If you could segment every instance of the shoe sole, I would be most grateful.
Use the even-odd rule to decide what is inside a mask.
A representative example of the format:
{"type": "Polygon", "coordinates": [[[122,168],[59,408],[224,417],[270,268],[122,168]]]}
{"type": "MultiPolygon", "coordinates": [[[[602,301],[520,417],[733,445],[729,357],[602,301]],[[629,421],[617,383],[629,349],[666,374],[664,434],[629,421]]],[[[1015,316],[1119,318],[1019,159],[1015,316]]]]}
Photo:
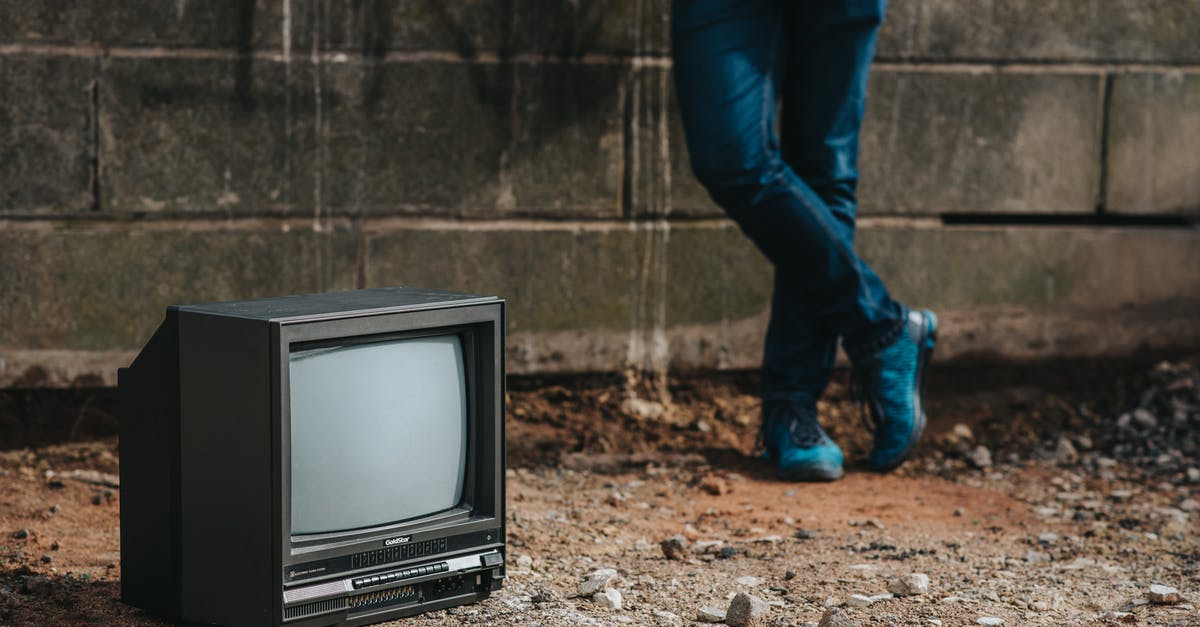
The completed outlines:
{"type": "Polygon", "coordinates": [[[895,463],[884,466],[874,466],[873,470],[880,472],[886,472],[895,469],[904,463],[911,455],[922,435],[926,424],[926,416],[924,408],[924,399],[926,371],[934,350],[937,341],[938,327],[936,314],[929,310],[923,310],[922,315],[923,322],[921,340],[918,349],[918,364],[916,380],[914,382],[917,404],[914,413],[914,423],[910,435],[909,445],[898,457],[895,463]]]}

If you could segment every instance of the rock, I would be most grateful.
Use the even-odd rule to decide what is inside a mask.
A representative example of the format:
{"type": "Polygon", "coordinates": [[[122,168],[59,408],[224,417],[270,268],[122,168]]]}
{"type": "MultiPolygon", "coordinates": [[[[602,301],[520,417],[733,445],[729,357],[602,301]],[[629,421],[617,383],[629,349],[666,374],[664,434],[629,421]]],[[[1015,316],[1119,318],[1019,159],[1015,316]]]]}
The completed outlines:
{"type": "Polygon", "coordinates": [[[604,590],[617,578],[618,574],[615,569],[607,568],[594,570],[579,587],[579,595],[585,597],[589,597],[604,590]]]}
{"type": "Polygon", "coordinates": [[[864,608],[870,606],[874,601],[872,598],[861,594],[854,594],[847,598],[844,604],[853,607],[864,608]]]}
{"type": "Polygon", "coordinates": [[[736,579],[736,582],[740,585],[744,586],[751,587],[757,586],[761,584],[763,580],[761,578],[753,576],[743,576],[736,579]]]}
{"type": "Polygon", "coordinates": [[[1151,603],[1161,605],[1172,605],[1181,603],[1183,599],[1179,592],[1176,588],[1158,584],[1150,585],[1147,597],[1151,603]]]}
{"type": "Polygon", "coordinates": [[[1157,424],[1157,418],[1149,411],[1144,408],[1137,408],[1132,414],[1132,419],[1134,423],[1143,428],[1154,428],[1157,424]]]}
{"type": "Polygon", "coordinates": [[[27,594],[39,595],[47,593],[53,587],[53,583],[51,579],[44,575],[36,575],[25,578],[22,584],[21,591],[27,594]]]}
{"type": "Polygon", "coordinates": [[[686,560],[687,554],[689,543],[687,539],[681,535],[676,535],[665,539],[659,544],[665,557],[669,560],[686,560]]]}
{"type": "Polygon", "coordinates": [[[1058,438],[1053,455],[1054,461],[1061,465],[1069,465],[1078,462],[1079,456],[1075,447],[1068,438],[1064,436],[1058,438]]]}
{"type": "Polygon", "coordinates": [[[731,602],[726,613],[726,624],[735,627],[747,627],[761,625],[765,625],[770,612],[770,607],[763,599],[744,593],[738,593],[731,602]]]}
{"type": "Polygon", "coordinates": [[[1187,512],[1191,512],[1200,511],[1200,502],[1192,498],[1185,498],[1179,502],[1177,506],[1180,511],[1187,512]]]}
{"type": "Polygon", "coordinates": [[[929,593],[930,579],[926,574],[920,573],[912,573],[899,577],[895,578],[889,581],[888,588],[889,592],[898,596],[906,596],[923,595],[929,593]]]}
{"type": "Polygon", "coordinates": [[[655,610],[654,614],[661,622],[673,624],[681,621],[680,617],[678,615],[668,611],[662,610],[655,610]]]}
{"type": "Polygon", "coordinates": [[[1037,541],[1042,544],[1047,544],[1047,545],[1056,543],[1060,537],[1056,533],[1052,532],[1043,532],[1037,536],[1037,541]]]}
{"type": "Polygon", "coordinates": [[[718,558],[723,559],[728,559],[737,556],[737,549],[733,547],[729,546],[725,546],[720,549],[717,554],[718,558]]]}
{"type": "Polygon", "coordinates": [[[1004,619],[997,617],[988,617],[979,617],[975,622],[980,625],[991,626],[998,626],[1004,624],[1004,619]]]}
{"type": "Polygon", "coordinates": [[[1191,483],[1200,483],[1200,468],[1194,467],[1189,467],[1186,471],[1187,480],[1191,483]]]}
{"type": "Polygon", "coordinates": [[[610,610],[618,610],[622,609],[622,596],[617,590],[609,589],[604,591],[595,593],[592,597],[594,603],[603,609],[610,610]]]}
{"type": "Polygon", "coordinates": [[[666,407],[663,403],[632,397],[625,400],[622,404],[622,408],[626,414],[636,418],[651,419],[656,419],[662,416],[666,412],[666,407]]]}
{"type": "Polygon", "coordinates": [[[31,535],[30,531],[26,528],[22,528],[12,533],[11,536],[14,539],[26,539],[31,535]]]}
{"type": "Polygon", "coordinates": [[[726,612],[722,610],[708,606],[702,606],[697,611],[696,617],[698,621],[710,623],[723,623],[726,619],[726,612]]]}
{"type": "Polygon", "coordinates": [[[980,445],[971,450],[967,455],[967,459],[977,468],[983,469],[991,466],[992,462],[991,453],[987,447],[980,445]]]}
{"type": "Polygon", "coordinates": [[[851,612],[843,608],[829,608],[822,616],[817,627],[860,627],[860,623],[854,619],[851,612]]]}
{"type": "Polygon", "coordinates": [[[1029,563],[1045,563],[1050,562],[1051,558],[1047,553],[1032,550],[1026,551],[1025,561],[1029,563]]]}
{"type": "Polygon", "coordinates": [[[526,554],[522,554],[515,557],[515,563],[518,567],[523,569],[527,569],[531,567],[533,563],[532,557],[526,554]]]}
{"type": "Polygon", "coordinates": [[[714,496],[721,496],[729,493],[731,489],[728,482],[718,476],[712,475],[707,475],[698,483],[698,488],[703,491],[714,496]]]}
{"type": "Polygon", "coordinates": [[[796,539],[803,540],[814,539],[817,535],[814,531],[802,529],[799,529],[793,534],[796,539]]]}

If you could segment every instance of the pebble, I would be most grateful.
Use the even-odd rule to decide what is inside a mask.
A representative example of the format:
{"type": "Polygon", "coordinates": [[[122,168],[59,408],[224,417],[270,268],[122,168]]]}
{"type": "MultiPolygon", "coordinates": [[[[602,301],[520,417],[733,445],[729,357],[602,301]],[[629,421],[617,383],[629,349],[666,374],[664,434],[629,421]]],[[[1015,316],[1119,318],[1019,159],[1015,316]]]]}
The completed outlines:
{"type": "Polygon", "coordinates": [[[1187,480],[1191,483],[1200,483],[1200,468],[1194,467],[1189,467],[1186,471],[1187,480]]]}
{"type": "Polygon", "coordinates": [[[736,579],[736,582],[740,585],[744,586],[751,587],[757,586],[761,584],[763,580],[761,578],[753,576],[743,576],[736,579]]]}
{"type": "Polygon", "coordinates": [[[1043,532],[1037,536],[1038,542],[1042,544],[1053,544],[1058,541],[1059,537],[1056,533],[1052,532],[1043,532]]]}
{"type": "Polygon", "coordinates": [[[853,607],[864,608],[870,606],[874,601],[872,598],[861,594],[854,594],[845,600],[845,604],[853,607]]]}
{"type": "Polygon", "coordinates": [[[27,528],[22,528],[12,533],[11,537],[15,539],[24,539],[30,537],[30,532],[27,528]]]}
{"type": "Polygon", "coordinates": [[[735,627],[749,627],[766,624],[770,611],[770,606],[763,599],[744,593],[738,593],[732,600],[726,613],[726,624],[735,627]]]}
{"type": "Polygon", "coordinates": [[[687,556],[689,541],[682,535],[676,535],[665,539],[659,544],[665,557],[669,560],[685,560],[687,556]]]}
{"type": "Polygon", "coordinates": [[[619,591],[613,589],[609,589],[604,591],[595,593],[592,597],[594,603],[603,609],[610,610],[618,610],[622,609],[622,597],[619,591]]]}
{"type": "Polygon", "coordinates": [[[930,579],[926,574],[920,573],[911,573],[891,580],[888,585],[888,591],[898,596],[904,596],[923,595],[929,593],[930,579]]]}
{"type": "Polygon", "coordinates": [[[1128,501],[1132,496],[1132,491],[1124,489],[1119,489],[1110,492],[1110,498],[1115,501],[1128,501]]]}
{"type": "Polygon", "coordinates": [[[579,586],[579,595],[585,597],[591,596],[606,589],[618,575],[616,569],[606,568],[593,571],[579,586]]]}
{"type": "Polygon", "coordinates": [[[533,563],[532,557],[526,554],[521,554],[516,557],[515,561],[516,565],[520,568],[527,569],[531,567],[533,563]]]}
{"type": "Polygon", "coordinates": [[[702,606],[697,611],[696,617],[698,621],[709,623],[721,623],[725,622],[726,616],[726,612],[722,610],[708,606],[702,606]]]}
{"type": "Polygon", "coordinates": [[[988,626],[998,626],[1004,624],[1004,619],[997,617],[979,617],[976,621],[977,624],[988,626]]]}
{"type": "Polygon", "coordinates": [[[1157,426],[1157,418],[1149,411],[1144,408],[1138,408],[1133,412],[1132,417],[1133,422],[1144,428],[1151,428],[1157,426]]]}
{"type": "Polygon", "coordinates": [[[968,460],[976,467],[980,469],[990,467],[992,463],[992,458],[990,450],[987,447],[980,445],[971,450],[967,455],[968,460]]]}
{"type": "Polygon", "coordinates": [[[668,611],[662,610],[655,610],[654,615],[662,621],[673,624],[681,620],[678,615],[668,611]]]}
{"type": "Polygon", "coordinates": [[[1182,602],[1182,598],[1179,592],[1176,588],[1158,584],[1150,585],[1147,597],[1151,603],[1161,605],[1174,605],[1182,602]]]}
{"type": "Polygon", "coordinates": [[[851,612],[842,608],[831,608],[824,613],[816,627],[859,627],[860,623],[852,617],[851,612]]]}

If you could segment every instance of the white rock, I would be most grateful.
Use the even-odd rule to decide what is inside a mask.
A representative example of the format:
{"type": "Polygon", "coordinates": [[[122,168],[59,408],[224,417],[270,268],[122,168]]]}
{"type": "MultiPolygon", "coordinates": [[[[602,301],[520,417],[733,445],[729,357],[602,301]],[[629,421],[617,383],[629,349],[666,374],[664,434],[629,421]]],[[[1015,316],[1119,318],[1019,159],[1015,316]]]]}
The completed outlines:
{"type": "Polygon", "coordinates": [[[1056,533],[1052,532],[1044,532],[1038,535],[1037,539],[1039,543],[1048,544],[1053,544],[1058,541],[1059,537],[1056,533]]]}
{"type": "Polygon", "coordinates": [[[620,610],[622,607],[622,597],[619,591],[613,589],[609,589],[602,592],[596,592],[592,597],[593,602],[603,609],[612,610],[620,610]]]}
{"type": "Polygon", "coordinates": [[[997,617],[979,617],[976,621],[977,624],[988,626],[998,626],[1004,624],[1004,619],[997,617]]]}
{"type": "Polygon", "coordinates": [[[726,624],[732,627],[751,627],[765,624],[770,613],[770,607],[768,603],[757,597],[744,593],[738,593],[732,600],[726,612],[726,624]]]}
{"type": "Polygon", "coordinates": [[[1187,480],[1191,483],[1200,483],[1200,468],[1194,467],[1189,467],[1186,471],[1187,480]]]}
{"type": "Polygon", "coordinates": [[[991,452],[987,447],[981,445],[974,448],[967,456],[970,462],[977,468],[985,468],[990,467],[992,463],[991,452]]]}
{"type": "Polygon", "coordinates": [[[845,604],[853,607],[864,608],[869,606],[874,602],[872,598],[861,594],[854,594],[845,600],[845,604]]]}
{"type": "Polygon", "coordinates": [[[761,584],[763,580],[761,578],[753,576],[743,576],[736,579],[736,582],[740,585],[744,586],[751,587],[757,586],[761,584]]]}
{"type": "Polygon", "coordinates": [[[911,573],[901,577],[895,578],[888,582],[888,591],[898,596],[923,595],[929,593],[930,579],[926,574],[920,573],[911,573]]]}
{"type": "Polygon", "coordinates": [[[516,565],[520,568],[527,569],[531,567],[533,563],[533,560],[531,556],[524,554],[516,556],[515,561],[516,565]]]}
{"type": "Polygon", "coordinates": [[[1151,428],[1157,425],[1157,418],[1149,411],[1143,408],[1137,408],[1132,415],[1133,422],[1144,428],[1151,428]]]}
{"type": "Polygon", "coordinates": [[[618,574],[615,569],[608,568],[604,568],[593,571],[580,585],[578,594],[581,596],[588,597],[604,590],[617,578],[618,574]]]}
{"type": "Polygon", "coordinates": [[[696,617],[698,621],[710,623],[724,623],[726,616],[726,612],[722,610],[708,606],[702,606],[697,611],[696,617]]]}
{"type": "Polygon", "coordinates": [[[1150,585],[1150,588],[1147,597],[1151,603],[1163,605],[1174,605],[1182,602],[1182,598],[1178,590],[1172,587],[1158,584],[1150,585]]]}
{"type": "Polygon", "coordinates": [[[654,615],[661,621],[669,623],[675,623],[680,622],[681,619],[678,615],[668,611],[662,610],[655,610],[654,615]]]}

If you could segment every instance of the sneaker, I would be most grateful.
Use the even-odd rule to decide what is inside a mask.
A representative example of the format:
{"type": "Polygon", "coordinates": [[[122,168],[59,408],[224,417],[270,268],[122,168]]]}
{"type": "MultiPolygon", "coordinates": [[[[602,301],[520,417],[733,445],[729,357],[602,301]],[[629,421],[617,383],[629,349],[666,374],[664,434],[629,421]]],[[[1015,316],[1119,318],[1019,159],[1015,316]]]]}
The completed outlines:
{"type": "Polygon", "coordinates": [[[854,365],[854,381],[860,400],[866,404],[874,431],[874,445],[870,453],[868,463],[871,470],[888,471],[897,467],[910,456],[924,429],[926,420],[923,404],[923,391],[926,369],[936,342],[937,318],[931,311],[908,311],[904,330],[895,341],[875,354],[854,365]]]}
{"type": "Polygon", "coordinates": [[[770,401],[764,405],[764,418],[761,435],[768,457],[776,466],[780,477],[788,480],[799,481],[833,481],[843,476],[843,453],[818,424],[816,408],[805,406],[793,401],[770,401]]]}

